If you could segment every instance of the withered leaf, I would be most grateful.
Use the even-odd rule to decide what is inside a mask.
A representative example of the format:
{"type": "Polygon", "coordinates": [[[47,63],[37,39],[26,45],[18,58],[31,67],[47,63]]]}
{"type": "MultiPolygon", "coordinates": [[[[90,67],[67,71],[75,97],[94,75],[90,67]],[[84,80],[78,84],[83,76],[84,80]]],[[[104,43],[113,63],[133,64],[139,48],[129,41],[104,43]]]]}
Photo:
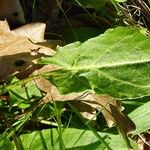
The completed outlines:
{"type": "Polygon", "coordinates": [[[121,102],[116,100],[113,98],[109,96],[105,96],[93,95],[93,98],[94,96],[96,102],[100,105],[99,108],[100,106],[100,111],[102,111],[103,116],[104,116],[107,123],[108,127],[112,127],[114,123],[114,119],[111,113],[110,104],[112,104],[117,107],[115,108],[118,109],[120,112],[121,110],[121,102]]]}
{"type": "Polygon", "coordinates": [[[110,103],[110,107],[111,113],[117,125],[119,131],[126,142],[129,148],[131,147],[130,144],[128,137],[128,133],[134,130],[135,130],[136,127],[133,121],[126,115],[117,109],[117,107],[111,104],[110,103]]]}
{"type": "Polygon", "coordinates": [[[0,21],[0,28],[1,28],[3,32],[9,32],[10,30],[8,22],[5,20],[4,21],[0,21]]]}
{"type": "Polygon", "coordinates": [[[30,39],[33,43],[44,42],[44,34],[46,25],[43,23],[32,23],[25,25],[16,29],[11,31],[13,34],[25,37],[30,39]]]}
{"type": "MultiPolygon", "coordinates": [[[[40,45],[34,44],[26,37],[21,36],[12,34],[12,32],[10,31],[8,31],[8,27],[6,23],[7,22],[1,22],[1,24],[3,28],[0,28],[0,71],[1,69],[0,76],[0,81],[4,80],[5,79],[10,75],[27,70],[29,68],[34,66],[34,61],[38,58],[42,56],[49,55],[53,55],[55,52],[51,49],[40,45]],[[4,27],[4,31],[3,29],[4,27]]],[[[34,68],[37,69],[37,67],[34,68]]],[[[30,29],[29,30],[30,32],[30,29]]]]}

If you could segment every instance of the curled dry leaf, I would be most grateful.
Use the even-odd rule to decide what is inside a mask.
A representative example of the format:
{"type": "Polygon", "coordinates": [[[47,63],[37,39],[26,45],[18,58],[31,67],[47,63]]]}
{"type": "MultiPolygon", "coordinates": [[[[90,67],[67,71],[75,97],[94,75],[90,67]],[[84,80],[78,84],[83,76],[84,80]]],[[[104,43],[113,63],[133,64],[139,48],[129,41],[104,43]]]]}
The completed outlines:
{"type": "Polygon", "coordinates": [[[110,104],[112,104],[117,107],[115,108],[118,109],[120,112],[121,110],[121,102],[116,100],[113,98],[109,96],[105,96],[93,95],[93,96],[98,104],[100,105],[100,110],[102,111],[103,115],[105,118],[108,126],[111,127],[112,127],[114,123],[114,119],[111,113],[110,104]]]}
{"type": "Polygon", "coordinates": [[[14,24],[23,23],[25,22],[23,10],[22,10],[19,0],[0,0],[0,19],[7,19],[9,23],[14,24]]]}
{"type": "MultiPolygon", "coordinates": [[[[53,101],[74,101],[73,105],[74,104],[76,108],[77,109],[78,109],[84,117],[85,118],[89,119],[94,118],[95,113],[95,109],[101,110],[103,114],[109,127],[113,127],[112,126],[114,123],[114,118],[112,115],[111,109],[110,108],[110,104],[113,104],[118,110],[118,112],[121,112],[121,105],[120,101],[116,101],[116,100],[109,96],[100,96],[93,94],[89,92],[72,93],[64,95],[61,95],[55,86],[53,85],[47,80],[42,77],[38,79],[33,80],[35,81],[34,82],[38,87],[40,89],[46,93],[46,95],[43,99],[43,103],[45,103],[53,101]],[[82,105],[82,109],[81,107],[82,105]]],[[[50,65],[46,65],[40,69],[35,71],[34,74],[40,74],[46,72],[48,71],[46,70],[53,71],[58,69],[60,69],[55,66],[50,65]]]]}
{"type": "Polygon", "coordinates": [[[111,111],[111,115],[112,115],[117,125],[117,127],[122,136],[126,142],[127,145],[130,149],[131,147],[130,142],[127,135],[132,131],[133,131],[137,128],[136,127],[134,123],[128,116],[123,113],[114,105],[110,104],[109,106],[111,111]]]}
{"type": "MultiPolygon", "coordinates": [[[[45,96],[43,100],[44,102],[45,103],[51,101],[60,101],[77,100],[94,100],[92,96],[92,94],[86,94],[86,93],[84,94],[83,92],[79,93],[72,93],[65,95],[61,95],[55,86],[53,85],[47,80],[42,77],[38,79],[35,79],[34,81],[35,83],[39,88],[40,89],[46,93],[47,93],[46,98],[45,96]]],[[[49,71],[53,71],[58,69],[60,69],[54,66],[48,65],[47,65],[45,66],[40,69],[35,71],[33,74],[39,74],[49,71]]]]}
{"type": "MultiPolygon", "coordinates": [[[[11,31],[12,34],[22,36],[28,38],[34,43],[38,43],[38,44],[43,46],[45,47],[49,47],[53,49],[56,49],[57,45],[62,45],[63,43],[63,41],[61,40],[50,40],[49,38],[45,40],[44,37],[45,30],[46,26],[44,23],[29,23],[31,24],[27,24],[16,29],[11,31]]],[[[45,50],[46,56],[47,54],[48,50],[47,53],[45,50]]]]}
{"type": "Polygon", "coordinates": [[[94,96],[97,101],[102,107],[102,112],[106,120],[109,127],[113,127],[112,126],[114,123],[115,122],[119,131],[126,142],[127,145],[130,149],[131,145],[130,147],[130,142],[128,138],[128,133],[129,133],[134,130],[136,129],[134,128],[136,128],[134,123],[127,115],[122,112],[121,103],[122,102],[118,101],[115,99],[111,97],[107,96],[95,96],[94,94],[94,96]]]}
{"type": "MultiPolygon", "coordinates": [[[[119,130],[122,126],[123,130],[123,133],[127,134],[130,131],[135,129],[134,124],[129,117],[122,113],[121,110],[122,112],[121,102],[109,96],[101,96],[97,95],[87,92],[75,93],[71,93],[66,95],[62,95],[58,92],[57,88],[53,85],[47,80],[41,77],[42,78],[36,79],[34,81],[35,83],[39,88],[40,89],[46,93],[47,93],[45,97],[43,98],[43,102],[46,103],[52,101],[74,101],[74,103],[75,107],[79,110],[84,117],[85,118],[89,119],[94,118],[95,112],[94,114],[95,109],[96,109],[100,110],[103,114],[106,120],[108,126],[111,127],[114,123],[115,122],[120,125],[119,128],[119,130]],[[118,122],[118,118],[122,121],[123,122],[118,122]]],[[[59,68],[49,65],[47,65],[42,68],[43,69],[38,70],[38,73],[42,73],[48,71],[46,70],[53,71],[59,68]]]]}
{"type": "MultiPolygon", "coordinates": [[[[117,101],[115,100],[111,97],[105,96],[101,96],[95,95],[89,92],[72,93],[64,95],[61,95],[55,86],[53,85],[47,80],[42,77],[38,79],[33,80],[35,81],[34,82],[38,87],[41,90],[46,93],[46,95],[43,99],[43,103],[45,103],[53,101],[72,101],[72,104],[77,108],[82,115],[83,117],[89,119],[90,121],[91,117],[93,120],[95,113],[95,109],[103,110],[102,111],[102,112],[106,120],[109,127],[113,127],[112,126],[114,123],[114,119],[111,113],[110,107],[109,105],[110,103],[118,107],[115,107],[120,110],[121,108],[120,101],[117,101]]],[[[46,65],[40,69],[35,71],[34,74],[40,74],[49,71],[53,71],[59,69],[58,67],[50,65],[46,65]]]]}
{"type": "Polygon", "coordinates": [[[109,104],[109,105],[111,112],[112,115],[114,119],[118,126],[119,126],[120,130],[124,130],[122,131],[121,132],[127,133],[126,134],[131,132],[136,129],[134,122],[126,115],[118,109],[115,105],[109,104]]]}
{"type": "Polygon", "coordinates": [[[91,104],[85,101],[91,101],[89,100],[90,96],[92,96],[91,94],[83,93],[82,95],[77,98],[81,98],[80,97],[82,98],[78,100],[76,99],[72,101],[71,102],[72,105],[80,112],[83,117],[89,120],[90,120],[90,124],[93,125],[95,125],[96,121],[95,123],[96,117],[96,109],[91,105],[89,105],[91,104]]]}
{"type": "Polygon", "coordinates": [[[121,102],[109,96],[101,96],[93,95],[98,103],[101,105],[102,111],[103,114],[107,122],[107,125],[111,128],[115,121],[116,125],[117,123],[118,129],[121,133],[123,137],[126,141],[129,146],[129,140],[128,142],[127,134],[134,130],[135,130],[135,125],[133,121],[125,114],[122,111],[121,102]]]}
{"type": "MultiPolygon", "coordinates": [[[[52,55],[55,53],[52,49],[48,48],[38,45],[32,43],[29,39],[25,37],[12,34],[12,32],[5,30],[9,27],[6,25],[5,27],[6,22],[4,21],[5,22],[1,22],[3,28],[0,28],[0,71],[1,69],[0,76],[0,81],[4,80],[5,79],[10,75],[16,73],[24,71],[34,66],[34,61],[38,58],[44,55],[52,55]],[[4,27],[4,31],[3,29],[4,27]]],[[[37,69],[37,65],[32,71],[32,72],[36,69],[37,69]]]]}
{"type": "MultiPolygon", "coordinates": [[[[34,82],[38,87],[40,89],[46,93],[46,95],[43,99],[43,103],[45,103],[55,101],[72,101],[72,103],[81,114],[84,118],[91,120],[92,119],[93,121],[95,114],[95,109],[97,109],[102,112],[103,116],[104,116],[107,123],[108,127],[112,127],[115,121],[118,125],[119,123],[119,130],[123,129],[123,130],[122,134],[125,135],[126,141],[128,140],[126,135],[129,131],[134,130],[134,124],[129,117],[122,113],[121,110],[122,112],[121,102],[109,96],[102,96],[96,95],[92,93],[88,92],[72,93],[66,95],[62,95],[58,92],[57,88],[53,85],[47,80],[42,77],[38,79],[33,80],[35,81],[34,82]],[[119,121],[118,123],[118,119],[122,121],[121,122],[119,121]]],[[[55,66],[49,65],[47,65],[42,68],[34,72],[34,74],[38,74],[43,73],[48,71],[46,70],[53,71],[58,69],[60,69],[55,66]]]]}
{"type": "MultiPolygon", "coordinates": [[[[88,92],[75,93],[71,93],[66,95],[61,95],[55,86],[53,85],[47,80],[42,77],[41,78],[35,79],[34,82],[38,87],[38,88],[46,93],[46,95],[43,99],[43,103],[51,102],[56,101],[71,101],[72,103],[81,114],[84,118],[91,120],[92,119],[93,121],[95,114],[96,109],[92,106],[90,102],[92,102],[96,99],[94,99],[92,94],[88,92]]],[[[47,65],[36,71],[35,70],[34,74],[39,74],[45,72],[47,72],[47,70],[52,71],[59,69],[55,66],[47,65]]]]}

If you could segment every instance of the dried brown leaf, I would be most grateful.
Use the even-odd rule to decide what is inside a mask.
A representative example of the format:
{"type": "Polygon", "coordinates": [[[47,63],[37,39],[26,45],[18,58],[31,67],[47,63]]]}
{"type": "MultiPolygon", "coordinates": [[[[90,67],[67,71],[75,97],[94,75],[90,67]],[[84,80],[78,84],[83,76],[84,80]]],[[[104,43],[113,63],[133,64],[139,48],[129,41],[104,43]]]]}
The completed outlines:
{"type": "MultiPolygon", "coordinates": [[[[0,81],[1,81],[7,78],[9,75],[27,70],[29,68],[34,66],[34,61],[38,58],[44,55],[52,55],[55,53],[52,49],[38,45],[32,43],[28,38],[12,34],[12,32],[8,31],[7,33],[6,29],[7,27],[3,26],[3,28],[1,28],[0,29],[0,71],[1,69],[0,76],[0,81]],[[3,29],[4,27],[5,29],[3,32],[3,29]]],[[[37,67],[34,68],[37,69],[37,67]]],[[[4,26],[4,21],[3,24],[4,26]]]]}
{"type": "Polygon", "coordinates": [[[9,32],[10,30],[8,23],[5,19],[4,21],[0,21],[0,27],[1,31],[5,32],[9,32]]]}
{"type": "Polygon", "coordinates": [[[115,105],[109,104],[111,112],[112,115],[115,121],[119,131],[126,142],[128,146],[129,147],[130,147],[130,143],[127,134],[134,130],[135,130],[136,127],[134,123],[129,117],[119,110],[118,109],[115,105]]]}
{"type": "Polygon", "coordinates": [[[44,97],[43,101],[44,103],[52,101],[64,101],[79,100],[89,100],[93,99],[92,95],[90,94],[86,94],[85,92],[85,95],[82,91],[82,93],[73,93],[65,95],[61,95],[55,86],[50,83],[50,82],[45,79],[41,77],[42,78],[36,79],[34,81],[35,83],[38,87],[40,89],[46,93],[47,93],[46,97],[44,97]]]}
{"type": "Polygon", "coordinates": [[[120,101],[118,101],[113,98],[109,96],[105,96],[93,95],[93,98],[94,96],[96,102],[100,105],[99,107],[103,114],[103,116],[104,116],[107,123],[108,127],[112,127],[114,123],[114,119],[111,113],[110,104],[111,104],[115,105],[118,110],[121,110],[121,106],[120,101]]]}
{"type": "Polygon", "coordinates": [[[44,42],[44,34],[46,25],[43,23],[31,23],[26,25],[25,25],[14,30],[12,30],[12,33],[16,35],[22,36],[30,39],[33,43],[44,42]]]}
{"type": "MultiPolygon", "coordinates": [[[[88,102],[93,100],[94,101],[92,94],[87,92],[76,93],[72,93],[65,95],[61,95],[55,86],[53,85],[47,80],[41,77],[42,78],[35,79],[34,82],[38,87],[38,88],[46,93],[46,95],[43,99],[43,103],[51,102],[56,101],[71,101],[72,105],[74,105],[79,112],[80,112],[83,117],[89,120],[94,119],[95,119],[95,113],[96,111],[92,104],[88,102]]],[[[51,66],[45,66],[39,70],[41,71],[41,70],[48,71],[52,71],[56,69],[55,67],[51,66]]]]}
{"type": "MultiPolygon", "coordinates": [[[[41,77],[41,78],[33,80],[38,87],[40,89],[46,93],[47,93],[45,97],[43,98],[43,102],[46,103],[52,101],[78,101],[74,103],[76,103],[80,104],[75,107],[83,114],[85,115],[83,116],[87,115],[90,117],[92,116],[93,118],[93,113],[95,109],[99,109],[103,114],[106,120],[109,127],[111,127],[114,123],[114,119],[111,113],[110,105],[109,105],[110,103],[116,106],[116,107],[119,111],[121,110],[121,106],[120,102],[115,100],[111,97],[107,96],[99,96],[88,92],[72,93],[65,95],[61,95],[55,86],[53,85],[47,80],[41,77]],[[82,102],[82,108],[80,107],[81,105],[82,102]]],[[[53,71],[59,69],[59,68],[49,65],[47,65],[45,66],[39,70],[35,71],[34,74],[40,74],[49,71],[53,71]]]]}
{"type": "MultiPolygon", "coordinates": [[[[115,123],[113,122],[121,123],[117,120],[116,122],[116,115],[122,122],[123,126],[125,125],[124,129],[125,133],[129,132],[129,130],[127,130],[127,127],[131,127],[132,129],[132,121],[125,115],[121,112],[122,108],[121,106],[121,102],[109,96],[101,96],[97,95],[87,92],[76,93],[72,93],[65,95],[61,95],[55,86],[53,85],[47,80],[41,77],[41,78],[33,80],[38,87],[40,89],[46,93],[47,93],[45,97],[43,98],[43,102],[46,103],[52,101],[75,101],[76,108],[81,112],[84,117],[89,119],[94,117],[93,114],[93,113],[95,110],[96,109],[100,110],[103,114],[106,120],[109,127],[113,127],[111,126],[115,123]],[[115,110],[111,107],[115,107],[115,110]],[[126,123],[128,122],[129,124],[126,123]]],[[[49,71],[53,71],[59,69],[59,68],[50,65],[47,65],[34,73],[38,74],[43,73],[49,71]]]]}
{"type": "MultiPolygon", "coordinates": [[[[34,80],[35,83],[39,88],[40,89],[46,93],[47,93],[47,95],[44,99],[44,102],[55,101],[60,101],[77,100],[86,100],[93,101],[94,99],[91,93],[85,92],[76,93],[72,93],[65,95],[60,94],[56,87],[53,85],[47,80],[42,77],[41,77],[38,79],[34,80]]],[[[44,73],[56,70],[60,69],[58,68],[60,67],[50,65],[46,65],[41,68],[42,69],[36,70],[33,74],[35,75],[40,74],[44,74],[44,73]]]]}
{"type": "Polygon", "coordinates": [[[111,113],[114,119],[118,126],[119,126],[120,130],[123,130],[121,131],[127,134],[134,130],[135,130],[136,127],[135,126],[134,122],[126,115],[122,112],[114,105],[110,104],[111,113]]]}

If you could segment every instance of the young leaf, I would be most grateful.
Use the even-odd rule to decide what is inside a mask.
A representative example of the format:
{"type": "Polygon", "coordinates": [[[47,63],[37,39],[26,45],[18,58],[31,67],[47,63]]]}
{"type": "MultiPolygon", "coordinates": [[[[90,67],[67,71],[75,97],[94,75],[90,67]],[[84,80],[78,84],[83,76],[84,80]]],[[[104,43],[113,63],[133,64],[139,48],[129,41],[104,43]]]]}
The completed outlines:
{"type": "Polygon", "coordinates": [[[44,76],[49,79],[53,84],[57,86],[60,91],[64,94],[72,92],[77,92],[89,89],[91,89],[98,94],[108,94],[113,97],[120,99],[133,98],[142,97],[150,95],[150,46],[149,48],[150,37],[145,35],[141,33],[139,28],[125,27],[120,27],[108,30],[103,34],[95,38],[90,39],[83,43],[75,43],[62,47],[60,47],[57,53],[54,57],[46,58],[39,60],[39,63],[44,64],[53,64],[62,68],[44,76]]]}

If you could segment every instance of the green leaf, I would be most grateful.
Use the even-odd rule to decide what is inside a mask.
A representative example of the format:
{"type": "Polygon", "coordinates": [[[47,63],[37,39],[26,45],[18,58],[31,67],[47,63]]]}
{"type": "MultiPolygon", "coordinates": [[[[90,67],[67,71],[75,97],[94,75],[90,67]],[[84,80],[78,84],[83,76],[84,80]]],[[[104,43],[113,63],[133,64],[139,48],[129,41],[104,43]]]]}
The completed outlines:
{"type": "Polygon", "coordinates": [[[149,110],[150,106],[150,102],[148,102],[139,107],[129,114],[129,116],[135,124],[136,126],[136,130],[132,133],[136,134],[146,131],[149,129],[150,129],[150,108],[149,110]]]}
{"type": "MultiPolygon", "coordinates": [[[[76,129],[70,128],[68,128],[63,130],[62,134],[64,145],[66,150],[85,150],[89,149],[94,150],[104,150],[105,148],[105,146],[99,142],[99,141],[96,136],[91,132],[93,131],[76,129]]],[[[32,150],[39,149],[44,149],[46,146],[48,150],[54,149],[55,150],[59,149],[59,146],[58,133],[57,129],[50,129],[46,130],[33,132],[29,134],[25,134],[20,136],[24,149],[28,149],[32,150]],[[42,137],[41,135],[42,133],[42,137]]],[[[104,133],[97,133],[101,135],[110,146],[112,149],[121,150],[119,149],[128,150],[126,144],[123,140],[119,135],[115,135],[104,133]]]]}
{"type": "Polygon", "coordinates": [[[14,144],[7,138],[2,135],[4,134],[0,134],[0,142],[1,140],[0,145],[0,150],[14,150],[14,144]]]}
{"type": "MultiPolygon", "coordinates": [[[[126,145],[125,141],[123,141],[121,136],[119,135],[114,135],[110,134],[111,140],[110,145],[109,145],[112,149],[113,150],[128,150],[127,146],[126,145]]],[[[130,143],[133,149],[136,150],[138,149],[138,147],[136,143],[132,140],[130,138],[130,143]]]]}
{"type": "Polygon", "coordinates": [[[129,98],[129,99],[147,96],[150,95],[150,47],[149,45],[150,41],[150,37],[145,35],[141,33],[139,28],[125,27],[120,27],[108,30],[103,34],[95,38],[90,39],[83,43],[76,42],[60,48],[54,57],[46,58],[39,60],[39,63],[44,64],[53,64],[62,68],[49,74],[47,73],[44,77],[51,81],[55,85],[57,86],[60,91],[64,94],[72,92],[77,92],[89,89],[94,91],[98,94],[107,94],[113,97],[120,99],[124,99],[129,98]]]}
{"type": "Polygon", "coordinates": [[[14,86],[10,89],[8,89],[8,90],[10,97],[10,105],[11,107],[15,105],[16,107],[16,105],[20,108],[24,109],[30,106],[29,101],[29,100],[33,99],[37,100],[35,99],[39,99],[38,98],[43,96],[41,92],[36,85],[33,84],[33,82],[29,82],[29,83],[22,85],[18,85],[14,86]]]}
{"type": "MultiPolygon", "coordinates": [[[[101,146],[102,146],[100,142],[98,140],[93,134],[91,131],[87,131],[75,129],[67,129],[62,132],[65,148],[66,149],[74,149],[85,148],[88,146],[90,146],[96,150],[98,148],[102,148],[101,146]]],[[[48,150],[55,149],[59,149],[59,144],[58,135],[59,137],[57,129],[52,129],[50,130],[45,130],[41,131],[42,136],[42,140],[39,132],[39,131],[34,132],[30,134],[21,135],[21,138],[24,149],[28,149],[32,150],[39,149],[44,149],[44,144],[41,142],[44,140],[48,149],[48,150]]],[[[104,145],[103,144],[103,149],[104,149],[104,145]]]]}

